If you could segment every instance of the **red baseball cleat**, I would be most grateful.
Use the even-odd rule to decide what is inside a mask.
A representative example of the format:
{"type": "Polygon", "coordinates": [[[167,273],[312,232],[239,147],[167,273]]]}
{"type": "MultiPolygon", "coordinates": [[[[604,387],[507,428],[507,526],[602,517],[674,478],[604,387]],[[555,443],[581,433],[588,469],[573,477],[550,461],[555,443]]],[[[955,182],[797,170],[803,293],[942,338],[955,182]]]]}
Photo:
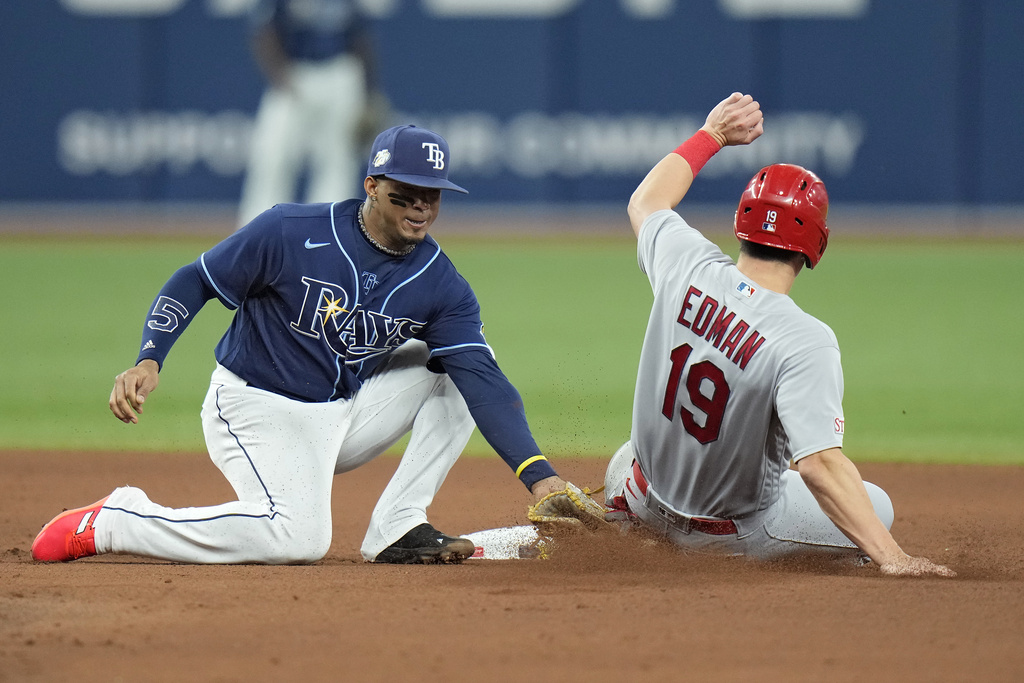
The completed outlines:
{"type": "Polygon", "coordinates": [[[44,526],[33,542],[31,549],[33,558],[38,561],[47,562],[68,561],[96,554],[93,524],[97,515],[109,496],[91,505],[73,510],[67,510],[57,516],[44,526]]]}

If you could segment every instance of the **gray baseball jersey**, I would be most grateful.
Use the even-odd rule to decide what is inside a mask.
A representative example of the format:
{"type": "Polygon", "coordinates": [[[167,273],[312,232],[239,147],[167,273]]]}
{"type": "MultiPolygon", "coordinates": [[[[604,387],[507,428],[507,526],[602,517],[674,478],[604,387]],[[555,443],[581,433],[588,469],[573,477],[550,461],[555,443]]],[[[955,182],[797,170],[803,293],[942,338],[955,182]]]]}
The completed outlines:
{"type": "Polygon", "coordinates": [[[792,461],[842,444],[844,421],[842,409],[843,380],[837,339],[829,327],[800,309],[788,296],[765,289],[741,274],[731,259],[671,210],[653,213],[640,229],[638,262],[652,284],[654,301],[640,359],[633,414],[632,443],[640,467],[658,496],[682,514],[734,518],[762,511],[779,498],[781,475],[792,461]]]}

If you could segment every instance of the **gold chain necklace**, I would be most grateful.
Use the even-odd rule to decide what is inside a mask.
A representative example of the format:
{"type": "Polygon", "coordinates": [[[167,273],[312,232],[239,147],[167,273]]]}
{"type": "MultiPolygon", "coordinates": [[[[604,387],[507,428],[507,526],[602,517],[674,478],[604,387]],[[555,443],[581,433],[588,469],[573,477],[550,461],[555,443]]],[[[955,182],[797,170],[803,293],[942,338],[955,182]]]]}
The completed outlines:
{"type": "Polygon", "coordinates": [[[375,248],[389,256],[396,257],[402,257],[409,254],[415,248],[415,244],[409,246],[403,250],[397,250],[386,247],[371,236],[365,225],[363,215],[363,209],[366,203],[362,203],[357,211],[358,223],[362,233],[365,237],[375,248]]]}

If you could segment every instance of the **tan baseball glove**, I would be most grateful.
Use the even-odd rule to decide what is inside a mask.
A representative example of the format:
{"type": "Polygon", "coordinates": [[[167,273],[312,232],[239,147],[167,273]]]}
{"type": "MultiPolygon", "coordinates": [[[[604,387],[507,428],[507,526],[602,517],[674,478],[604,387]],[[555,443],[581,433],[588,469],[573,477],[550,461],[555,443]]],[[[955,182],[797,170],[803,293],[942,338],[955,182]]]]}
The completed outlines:
{"type": "Polygon", "coordinates": [[[562,530],[581,530],[598,531],[612,528],[611,524],[605,520],[606,509],[594,500],[589,489],[582,489],[568,482],[563,490],[550,493],[528,508],[528,518],[543,532],[550,533],[562,530]]]}

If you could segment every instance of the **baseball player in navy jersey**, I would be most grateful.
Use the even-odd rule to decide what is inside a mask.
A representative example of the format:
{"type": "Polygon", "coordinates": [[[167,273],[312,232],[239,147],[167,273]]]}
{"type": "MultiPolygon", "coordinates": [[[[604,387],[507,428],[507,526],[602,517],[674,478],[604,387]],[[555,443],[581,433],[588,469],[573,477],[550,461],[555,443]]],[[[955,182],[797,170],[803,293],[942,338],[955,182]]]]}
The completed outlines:
{"type": "Polygon", "coordinates": [[[252,52],[268,85],[260,101],[252,136],[249,163],[243,184],[238,221],[241,226],[275,203],[295,201],[299,182],[308,163],[305,202],[325,202],[356,191],[359,180],[359,158],[363,152],[358,141],[361,119],[376,99],[374,57],[368,25],[354,0],[257,0],[250,16],[252,52]]]}
{"type": "Polygon", "coordinates": [[[741,197],[734,224],[741,251],[735,263],[673,211],[704,164],[723,146],[748,144],[762,134],[762,112],[751,96],[735,93],[714,108],[699,132],[654,167],[631,197],[627,210],[638,240],[638,263],[651,282],[654,300],[639,362],[630,439],[613,457],[606,472],[606,500],[614,510],[608,516],[651,527],[685,549],[696,552],[717,552],[766,559],[811,554],[872,561],[886,574],[953,576],[954,572],[927,559],[906,554],[889,533],[894,513],[888,496],[876,486],[863,482],[855,465],[843,454],[843,378],[837,339],[829,327],[801,310],[787,294],[803,266],[814,269],[826,248],[828,197],[818,176],[796,165],[775,164],[756,173],[741,197]]]}
{"type": "Polygon", "coordinates": [[[211,298],[236,311],[215,352],[217,363],[201,413],[209,454],[235,490],[238,500],[211,507],[172,509],[151,502],[142,490],[126,485],[93,505],[62,513],[44,527],[31,547],[37,561],[68,560],[100,553],[127,553],[189,563],[304,563],[322,558],[332,542],[331,495],[333,477],[364,464],[411,431],[409,445],[375,508],[361,550],[364,559],[384,563],[458,562],[475,552],[473,542],[439,533],[427,522],[426,510],[467,441],[475,425],[538,500],[566,487],[533,441],[519,394],[500,370],[483,335],[478,303],[472,290],[428,233],[438,215],[442,190],[466,192],[448,179],[449,148],[443,138],[425,129],[402,125],[382,132],[375,140],[364,183],[366,200],[273,207],[172,275],[159,293],[144,324],[141,348],[136,364],[117,377],[108,403],[115,417],[136,424],[172,345],[211,298]]]}

